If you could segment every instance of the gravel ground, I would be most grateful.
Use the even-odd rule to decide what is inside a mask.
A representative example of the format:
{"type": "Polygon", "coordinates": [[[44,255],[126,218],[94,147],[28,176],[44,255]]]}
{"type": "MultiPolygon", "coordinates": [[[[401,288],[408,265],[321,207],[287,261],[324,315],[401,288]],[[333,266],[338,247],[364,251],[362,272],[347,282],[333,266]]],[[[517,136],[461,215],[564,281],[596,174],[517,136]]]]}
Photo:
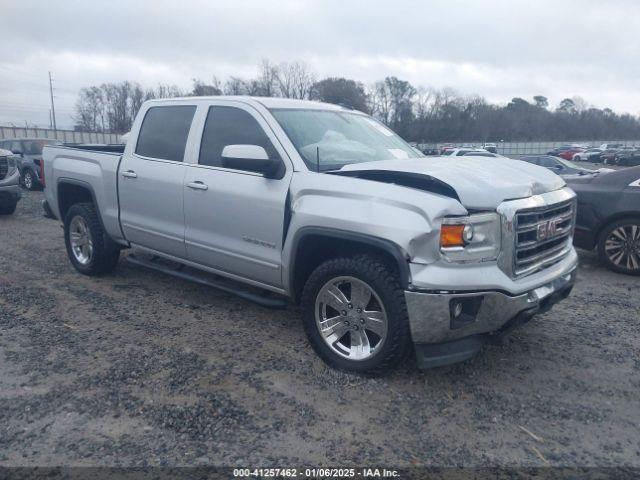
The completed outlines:
{"type": "Polygon", "coordinates": [[[43,193],[26,193],[15,216],[0,218],[0,466],[94,465],[105,466],[187,465],[282,466],[352,465],[433,466],[640,466],[640,279],[613,274],[598,265],[592,253],[582,253],[578,284],[570,298],[513,333],[502,346],[486,347],[478,357],[464,364],[422,372],[409,365],[379,378],[367,378],[336,372],[326,367],[313,353],[305,337],[296,308],[273,312],[205,287],[178,280],[122,262],[111,276],[92,279],[75,273],[67,259],[59,223],[42,217],[39,203],[43,193]]]}

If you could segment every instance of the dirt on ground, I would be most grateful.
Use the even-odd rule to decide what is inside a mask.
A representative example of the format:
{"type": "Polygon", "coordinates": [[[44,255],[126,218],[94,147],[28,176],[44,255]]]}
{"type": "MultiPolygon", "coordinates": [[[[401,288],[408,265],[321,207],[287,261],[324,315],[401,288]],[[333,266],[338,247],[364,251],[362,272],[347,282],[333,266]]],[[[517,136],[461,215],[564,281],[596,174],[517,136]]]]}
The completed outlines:
{"type": "Polygon", "coordinates": [[[570,298],[515,331],[502,346],[487,346],[473,361],[423,372],[410,364],[380,377],[363,377],[333,371],[317,358],[305,337],[296,307],[271,311],[207,287],[172,278],[121,261],[115,273],[98,279],[79,275],[67,260],[60,223],[42,217],[41,192],[28,192],[13,216],[0,217],[0,465],[145,466],[149,465],[310,466],[388,465],[399,466],[640,466],[640,278],[611,273],[599,265],[593,253],[581,252],[578,282],[570,298]]]}

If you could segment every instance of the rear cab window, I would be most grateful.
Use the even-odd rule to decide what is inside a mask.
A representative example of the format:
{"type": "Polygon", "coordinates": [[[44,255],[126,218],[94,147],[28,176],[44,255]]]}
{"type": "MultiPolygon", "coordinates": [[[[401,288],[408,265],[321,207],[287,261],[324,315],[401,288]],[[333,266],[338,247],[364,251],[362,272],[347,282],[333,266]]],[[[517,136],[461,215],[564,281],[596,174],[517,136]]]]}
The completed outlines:
{"type": "Polygon", "coordinates": [[[140,129],[136,146],[135,153],[144,157],[181,162],[184,160],[185,149],[193,118],[196,110],[196,106],[190,105],[176,105],[174,106],[164,106],[152,107],[147,110],[140,129]]]}

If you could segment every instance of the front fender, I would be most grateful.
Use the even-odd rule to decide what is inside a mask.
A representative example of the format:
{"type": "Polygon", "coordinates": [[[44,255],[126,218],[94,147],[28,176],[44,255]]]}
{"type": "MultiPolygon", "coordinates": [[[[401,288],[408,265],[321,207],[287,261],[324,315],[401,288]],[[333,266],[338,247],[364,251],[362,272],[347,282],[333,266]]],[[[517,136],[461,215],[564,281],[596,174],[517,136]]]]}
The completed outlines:
{"type": "Polygon", "coordinates": [[[290,197],[291,221],[283,251],[283,280],[288,291],[292,288],[290,276],[300,233],[312,228],[355,235],[365,239],[373,239],[395,250],[394,257],[403,259],[404,263],[410,262],[429,264],[439,259],[439,231],[442,217],[449,215],[467,215],[467,210],[456,200],[440,195],[395,185],[355,178],[300,172],[292,179],[290,197]]]}

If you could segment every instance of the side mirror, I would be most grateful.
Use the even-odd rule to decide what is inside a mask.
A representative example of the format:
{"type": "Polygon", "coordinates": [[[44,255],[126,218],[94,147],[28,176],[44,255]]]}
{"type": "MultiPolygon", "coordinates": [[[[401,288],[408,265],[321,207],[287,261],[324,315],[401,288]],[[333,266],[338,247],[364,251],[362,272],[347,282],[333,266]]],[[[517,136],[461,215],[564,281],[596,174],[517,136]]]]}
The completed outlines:
{"type": "Polygon", "coordinates": [[[255,145],[248,145],[239,144],[235,145],[228,145],[224,147],[221,155],[222,159],[222,163],[224,167],[241,170],[263,173],[267,178],[271,178],[276,175],[281,164],[280,160],[274,159],[269,159],[267,152],[263,147],[255,145]]]}
{"type": "Polygon", "coordinates": [[[14,149],[11,150],[13,154],[17,155],[22,156],[23,154],[22,150],[14,149]]]}

